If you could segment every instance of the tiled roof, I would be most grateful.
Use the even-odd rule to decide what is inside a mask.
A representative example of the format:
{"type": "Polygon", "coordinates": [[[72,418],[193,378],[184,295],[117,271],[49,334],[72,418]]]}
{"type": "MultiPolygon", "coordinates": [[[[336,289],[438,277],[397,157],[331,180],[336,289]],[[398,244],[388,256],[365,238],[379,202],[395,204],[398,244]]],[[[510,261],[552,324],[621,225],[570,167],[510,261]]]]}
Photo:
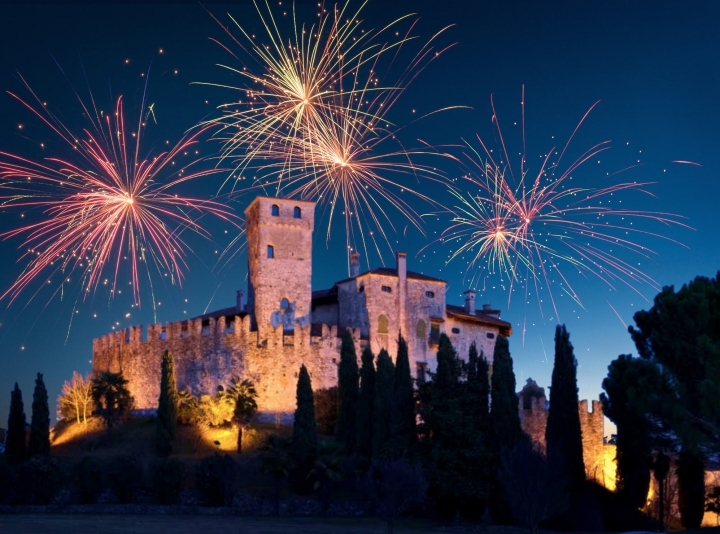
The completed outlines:
{"type": "Polygon", "coordinates": [[[446,312],[449,316],[453,316],[459,319],[487,324],[499,327],[502,335],[507,337],[511,335],[512,331],[512,325],[508,322],[502,320],[497,317],[479,312],[475,314],[470,314],[466,312],[463,306],[448,304],[446,306],[446,312]]]}
{"type": "MultiPolygon", "coordinates": [[[[397,271],[395,268],[387,267],[379,267],[359,274],[358,277],[371,274],[376,274],[380,275],[397,277],[397,271]]],[[[407,271],[406,273],[407,279],[446,283],[446,281],[441,279],[429,276],[412,271],[407,271]]],[[[357,277],[351,277],[344,279],[337,282],[339,284],[357,278],[357,277]]]]}

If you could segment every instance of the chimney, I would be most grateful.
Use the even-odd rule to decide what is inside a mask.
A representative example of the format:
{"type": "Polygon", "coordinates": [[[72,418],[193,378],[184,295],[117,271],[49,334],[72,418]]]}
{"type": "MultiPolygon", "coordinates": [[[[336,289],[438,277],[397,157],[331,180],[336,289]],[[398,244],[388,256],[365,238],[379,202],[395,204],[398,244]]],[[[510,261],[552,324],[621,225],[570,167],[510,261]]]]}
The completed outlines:
{"type": "Polygon", "coordinates": [[[406,252],[397,251],[396,254],[396,270],[399,282],[404,282],[407,276],[406,259],[406,252]]]}
{"type": "Polygon", "coordinates": [[[501,313],[500,310],[496,310],[492,308],[491,304],[483,304],[482,310],[482,314],[492,316],[499,318],[501,313]]]}
{"type": "Polygon", "coordinates": [[[360,255],[356,252],[352,252],[350,256],[350,277],[357,277],[360,273],[360,264],[359,259],[360,255]]]}
{"type": "Polygon", "coordinates": [[[471,314],[475,314],[475,300],[476,292],[473,290],[468,290],[463,293],[465,296],[465,300],[464,309],[466,313],[471,314]]]}
{"type": "Polygon", "coordinates": [[[244,311],[243,300],[244,293],[243,290],[237,290],[236,299],[236,313],[240,313],[244,311]]]}

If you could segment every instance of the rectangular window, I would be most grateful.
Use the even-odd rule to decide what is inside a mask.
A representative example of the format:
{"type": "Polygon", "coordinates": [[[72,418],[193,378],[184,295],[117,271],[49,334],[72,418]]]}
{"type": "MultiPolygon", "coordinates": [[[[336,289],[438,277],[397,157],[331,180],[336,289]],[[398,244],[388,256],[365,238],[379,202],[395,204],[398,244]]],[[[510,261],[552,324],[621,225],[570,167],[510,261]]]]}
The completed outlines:
{"type": "Polygon", "coordinates": [[[392,290],[390,286],[381,286],[381,288],[382,292],[391,293],[392,291],[392,290]]]}
{"type": "Polygon", "coordinates": [[[434,292],[430,291],[426,291],[425,294],[426,297],[429,298],[434,298],[435,295],[434,292]]]}
{"type": "Polygon", "coordinates": [[[270,258],[274,258],[274,248],[272,245],[268,245],[267,248],[267,257],[270,258]]]}
{"type": "Polygon", "coordinates": [[[493,339],[495,338],[495,334],[493,333],[487,333],[486,336],[488,339],[493,339]]]}
{"type": "Polygon", "coordinates": [[[460,334],[460,329],[458,328],[452,328],[452,333],[455,334],[460,334]]]}
{"type": "Polygon", "coordinates": [[[432,345],[436,345],[439,343],[440,331],[440,323],[431,323],[429,342],[432,345]]]}

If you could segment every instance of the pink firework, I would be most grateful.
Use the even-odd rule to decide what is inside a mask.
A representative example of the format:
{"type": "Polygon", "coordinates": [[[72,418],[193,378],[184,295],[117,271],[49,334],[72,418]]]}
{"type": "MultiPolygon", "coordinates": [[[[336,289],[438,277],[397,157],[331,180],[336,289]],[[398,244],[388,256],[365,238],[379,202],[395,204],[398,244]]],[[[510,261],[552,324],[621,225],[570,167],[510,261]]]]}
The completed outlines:
{"type": "Polygon", "coordinates": [[[129,131],[125,121],[122,97],[117,98],[113,114],[98,113],[93,104],[92,111],[80,100],[85,115],[90,118],[91,126],[77,136],[49,112],[26,83],[27,88],[38,103],[38,109],[14,94],[9,93],[36,115],[73,150],[73,159],[48,158],[36,161],[0,151],[0,188],[10,193],[2,197],[2,209],[40,209],[44,220],[0,234],[5,239],[21,235],[24,239],[20,249],[27,249],[20,259],[28,262],[20,276],[1,296],[12,302],[31,285],[57,272],[66,278],[71,272],[82,276],[83,299],[95,290],[105,276],[110,275],[114,296],[123,258],[127,259],[135,304],[140,304],[140,280],[143,268],[149,271],[149,264],[154,263],[158,271],[168,273],[180,284],[187,266],[186,257],[190,249],[182,237],[185,229],[207,237],[208,232],[198,224],[198,218],[209,213],[235,224],[236,216],[222,203],[177,195],[169,191],[176,185],[214,173],[217,169],[190,172],[187,166],[175,169],[176,158],[198,143],[202,130],[185,137],[171,149],[147,158],[141,156],[144,105],[143,101],[135,131],[129,131]]]}

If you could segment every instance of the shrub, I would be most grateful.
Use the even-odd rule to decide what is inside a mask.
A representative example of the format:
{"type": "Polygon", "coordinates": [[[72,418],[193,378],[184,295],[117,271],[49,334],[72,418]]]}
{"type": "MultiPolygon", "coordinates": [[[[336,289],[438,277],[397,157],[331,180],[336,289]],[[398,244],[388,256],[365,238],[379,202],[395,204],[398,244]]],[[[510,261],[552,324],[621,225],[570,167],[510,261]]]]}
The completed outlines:
{"type": "Polygon", "coordinates": [[[127,455],[121,455],[112,459],[108,470],[110,486],[119,502],[124,503],[128,503],[132,502],[138,490],[142,487],[143,475],[143,469],[141,463],[136,457],[127,455]]]}
{"type": "Polygon", "coordinates": [[[77,465],[75,471],[75,483],[82,503],[87,504],[95,504],[102,490],[102,467],[98,461],[94,458],[85,456],[77,465]]]}
{"type": "Polygon", "coordinates": [[[153,489],[158,502],[162,504],[174,504],[178,502],[180,493],[185,476],[185,467],[180,460],[172,458],[156,460],[152,468],[153,489]]]}
{"type": "Polygon", "coordinates": [[[232,504],[233,490],[233,485],[235,477],[236,464],[232,458],[226,454],[222,456],[216,452],[214,455],[206,457],[197,464],[195,473],[197,489],[201,492],[203,503],[208,506],[227,506],[232,504]]]}
{"type": "Polygon", "coordinates": [[[15,495],[14,501],[18,504],[41,505],[49,504],[59,489],[62,482],[62,476],[60,468],[56,460],[48,457],[38,455],[19,465],[16,470],[12,490],[15,495]]]}

